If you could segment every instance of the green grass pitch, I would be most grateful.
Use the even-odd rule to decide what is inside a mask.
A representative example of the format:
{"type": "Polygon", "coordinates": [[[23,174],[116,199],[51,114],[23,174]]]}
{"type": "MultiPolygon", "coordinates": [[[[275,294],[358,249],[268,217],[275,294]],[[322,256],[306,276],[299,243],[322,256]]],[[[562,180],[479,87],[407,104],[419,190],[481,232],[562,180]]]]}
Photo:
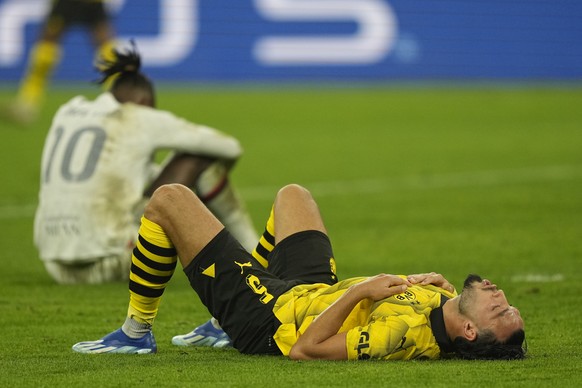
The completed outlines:
{"type": "MultiPolygon", "coordinates": [[[[289,387],[330,386],[523,386],[578,386],[582,375],[582,279],[582,88],[549,86],[375,87],[212,88],[159,86],[159,105],[196,122],[208,124],[239,137],[246,151],[232,176],[261,231],[277,187],[292,182],[306,185],[318,200],[334,246],[340,277],[387,273],[441,272],[459,287],[466,274],[473,271],[495,281],[525,318],[529,352],[526,360],[514,362],[467,362],[455,360],[424,362],[295,362],[284,358],[244,356],[233,350],[183,349],[170,344],[171,336],[184,333],[209,317],[179,269],[167,289],[154,327],[160,353],[146,356],[109,355],[93,356],[74,354],[69,347],[77,341],[96,339],[122,325],[129,299],[126,283],[94,286],[57,286],[45,273],[32,242],[33,215],[37,199],[40,155],[52,113],[59,105],[77,93],[96,95],[95,89],[53,87],[39,123],[28,129],[0,123],[0,239],[2,276],[0,298],[0,381],[4,387],[31,386],[266,386],[289,387]]],[[[0,89],[0,103],[10,100],[12,90],[0,89]]]]}

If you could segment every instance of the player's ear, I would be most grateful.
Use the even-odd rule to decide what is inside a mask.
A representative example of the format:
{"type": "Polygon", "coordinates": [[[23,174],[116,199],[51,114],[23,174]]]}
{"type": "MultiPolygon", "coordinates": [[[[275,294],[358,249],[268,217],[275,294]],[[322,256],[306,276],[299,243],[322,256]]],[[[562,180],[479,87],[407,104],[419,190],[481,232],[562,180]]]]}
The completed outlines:
{"type": "Polygon", "coordinates": [[[465,320],[463,323],[463,335],[466,339],[470,341],[474,341],[477,337],[477,328],[474,323],[470,320],[465,320]]]}

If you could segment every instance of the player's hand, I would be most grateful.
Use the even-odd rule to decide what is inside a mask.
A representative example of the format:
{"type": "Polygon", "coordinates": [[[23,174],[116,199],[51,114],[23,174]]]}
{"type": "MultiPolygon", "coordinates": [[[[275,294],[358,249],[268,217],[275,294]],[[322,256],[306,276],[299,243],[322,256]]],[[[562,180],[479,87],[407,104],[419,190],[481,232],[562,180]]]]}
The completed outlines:
{"type": "Polygon", "coordinates": [[[430,284],[438,287],[450,292],[454,292],[455,290],[454,286],[445,279],[443,275],[432,272],[430,273],[414,274],[406,276],[408,280],[411,284],[424,285],[428,285],[430,284]]]}
{"type": "Polygon", "coordinates": [[[394,275],[386,274],[380,274],[367,279],[353,287],[357,287],[358,291],[362,293],[363,298],[368,298],[376,301],[404,292],[408,287],[413,285],[408,280],[394,275]]]}

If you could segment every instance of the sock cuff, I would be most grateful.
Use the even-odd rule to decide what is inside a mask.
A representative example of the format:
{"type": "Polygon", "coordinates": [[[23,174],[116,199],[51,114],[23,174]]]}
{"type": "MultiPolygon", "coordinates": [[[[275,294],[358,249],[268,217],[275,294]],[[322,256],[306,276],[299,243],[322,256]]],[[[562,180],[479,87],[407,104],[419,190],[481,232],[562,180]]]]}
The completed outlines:
{"type": "Polygon", "coordinates": [[[151,323],[148,323],[140,319],[134,315],[128,315],[122,326],[122,330],[128,337],[133,338],[141,338],[150,331],[152,327],[151,323]]]}
{"type": "Polygon", "coordinates": [[[140,228],[139,233],[145,240],[161,248],[174,248],[174,245],[160,225],[142,216],[141,220],[141,224],[140,228]]]}

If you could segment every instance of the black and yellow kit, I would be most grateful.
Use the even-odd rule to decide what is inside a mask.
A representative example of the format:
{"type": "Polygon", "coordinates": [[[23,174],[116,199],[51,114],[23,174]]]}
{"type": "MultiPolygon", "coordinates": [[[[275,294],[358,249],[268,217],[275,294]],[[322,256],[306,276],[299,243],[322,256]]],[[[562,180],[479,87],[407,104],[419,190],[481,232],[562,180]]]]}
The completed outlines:
{"type": "MultiPolygon", "coordinates": [[[[335,263],[330,242],[325,234],[315,231],[300,232],[281,241],[268,256],[268,270],[243,249],[227,231],[223,229],[184,270],[191,284],[211,313],[216,318],[233,341],[233,346],[243,353],[256,354],[280,354],[287,355],[297,339],[318,315],[336,300],[352,285],[362,281],[367,278],[353,278],[338,282],[335,273],[335,263]]],[[[365,300],[359,303],[344,322],[340,332],[347,332],[346,346],[349,359],[397,359],[436,358],[440,356],[441,347],[447,345],[448,340],[443,332],[441,305],[448,298],[457,295],[433,286],[412,286],[404,293],[374,303],[365,300]],[[437,334],[432,330],[436,326],[441,327],[437,334]]]]}
{"type": "Polygon", "coordinates": [[[75,25],[81,25],[91,27],[99,23],[110,20],[105,8],[103,0],[53,0],[50,12],[48,18],[48,23],[56,28],[63,29],[75,25]]]}
{"type": "MultiPolygon", "coordinates": [[[[448,345],[448,340],[443,332],[439,337],[433,330],[433,322],[439,323],[434,313],[439,310],[443,302],[454,295],[442,289],[432,286],[411,286],[406,292],[375,302],[364,300],[357,305],[346,319],[338,332],[347,332],[346,341],[348,359],[414,359],[421,358],[434,359],[440,356],[442,346],[448,345]]],[[[351,286],[368,278],[362,277],[348,279],[331,286],[321,284],[296,286],[281,296],[275,305],[274,312],[281,324],[273,336],[283,354],[287,355],[299,336],[303,333],[316,317],[341,296],[351,286]]],[[[442,313],[440,317],[442,323],[442,313]]]]}

